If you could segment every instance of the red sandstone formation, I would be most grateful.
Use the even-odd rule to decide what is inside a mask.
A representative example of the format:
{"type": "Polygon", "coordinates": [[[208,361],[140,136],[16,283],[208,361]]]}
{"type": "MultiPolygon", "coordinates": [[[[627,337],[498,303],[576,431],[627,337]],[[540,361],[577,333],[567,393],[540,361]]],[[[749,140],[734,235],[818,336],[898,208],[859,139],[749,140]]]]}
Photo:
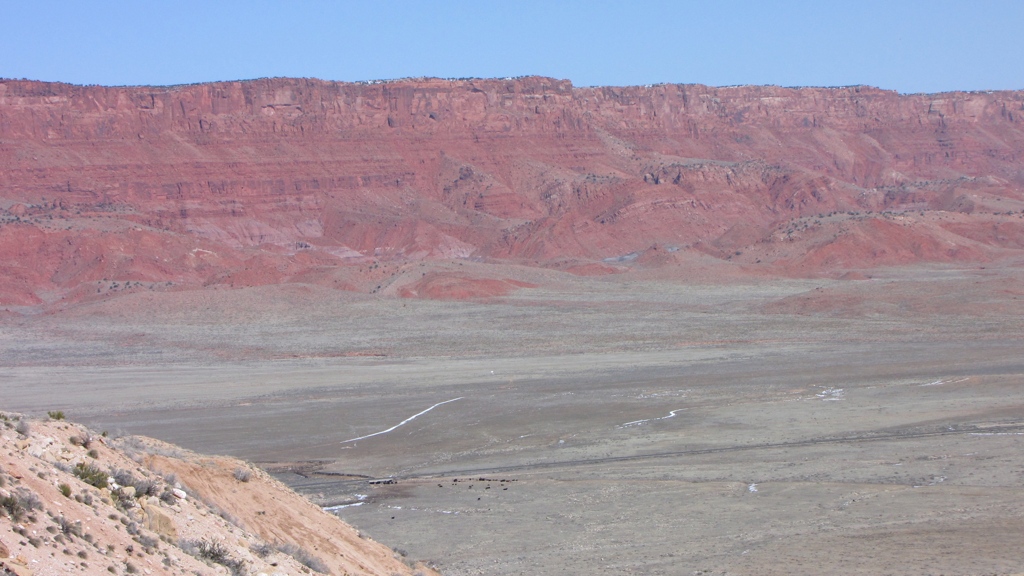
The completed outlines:
{"type": "Polygon", "coordinates": [[[671,268],[699,256],[746,273],[838,276],[850,270],[917,262],[983,262],[1020,254],[1024,239],[1024,92],[904,95],[867,87],[819,88],[661,86],[618,88],[575,88],[567,81],[532,77],[509,80],[412,80],[351,84],[302,79],[269,79],[169,87],[91,87],[0,79],[0,305],[28,305],[90,298],[126,290],[310,282],[346,289],[425,297],[473,297],[503,294],[517,286],[503,279],[462,276],[464,290],[451,279],[421,276],[407,285],[390,287],[395,272],[411,262],[465,259],[506,262],[595,275],[647,267],[671,268]]]}

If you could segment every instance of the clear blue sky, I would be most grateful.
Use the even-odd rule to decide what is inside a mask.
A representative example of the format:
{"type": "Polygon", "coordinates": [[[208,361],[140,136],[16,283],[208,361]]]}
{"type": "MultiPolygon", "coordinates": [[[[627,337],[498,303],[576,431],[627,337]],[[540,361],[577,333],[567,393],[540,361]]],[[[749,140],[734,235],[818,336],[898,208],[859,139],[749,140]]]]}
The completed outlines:
{"type": "Polygon", "coordinates": [[[867,84],[907,92],[998,89],[1024,89],[1024,0],[937,0],[621,1],[533,0],[425,2],[405,1],[134,0],[0,0],[0,76],[90,84],[169,84],[279,76],[311,77],[347,81],[422,76],[457,77],[499,77],[536,74],[570,79],[577,86],[668,83],[813,85],[820,86],[867,84]]]}

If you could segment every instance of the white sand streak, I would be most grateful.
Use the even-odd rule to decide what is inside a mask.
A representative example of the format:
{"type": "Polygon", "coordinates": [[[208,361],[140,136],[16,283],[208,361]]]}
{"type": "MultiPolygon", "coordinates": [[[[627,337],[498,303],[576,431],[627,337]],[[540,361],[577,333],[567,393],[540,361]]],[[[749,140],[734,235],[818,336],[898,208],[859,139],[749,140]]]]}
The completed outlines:
{"type": "Polygon", "coordinates": [[[325,507],[322,509],[326,512],[331,512],[343,509],[350,507],[355,507],[362,506],[366,502],[356,502],[354,503],[347,504],[325,507]]]}
{"type": "Polygon", "coordinates": [[[343,441],[341,443],[347,443],[356,441],[388,433],[402,426],[439,406],[452,402],[463,399],[463,397],[452,399],[438,403],[406,419],[392,427],[382,431],[367,435],[343,441]]]}
{"type": "Polygon", "coordinates": [[[671,418],[675,416],[679,412],[686,410],[687,409],[676,409],[671,411],[667,416],[656,418],[639,420],[626,423],[619,425],[618,428],[623,428],[633,426],[637,426],[647,422],[649,422],[671,418]]]}
{"type": "Polygon", "coordinates": [[[935,386],[944,384],[949,383],[961,383],[970,379],[968,378],[961,378],[957,380],[944,380],[940,379],[932,382],[923,384],[917,385],[921,387],[931,386],[935,386]]]}

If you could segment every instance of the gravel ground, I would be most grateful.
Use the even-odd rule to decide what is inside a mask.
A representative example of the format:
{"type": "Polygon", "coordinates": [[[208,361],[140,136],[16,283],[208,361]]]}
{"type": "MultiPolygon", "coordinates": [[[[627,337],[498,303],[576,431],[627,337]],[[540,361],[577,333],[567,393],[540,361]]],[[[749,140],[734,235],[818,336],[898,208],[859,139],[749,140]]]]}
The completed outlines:
{"type": "Polygon", "coordinates": [[[53,314],[6,318],[0,323],[1,391],[7,409],[29,412],[57,409],[96,428],[147,434],[191,448],[255,460],[322,505],[361,504],[337,510],[345,520],[414,558],[434,560],[447,575],[603,573],[640,574],[969,574],[1022,572],[1017,552],[1024,543],[1024,470],[1020,465],[1024,435],[1024,304],[1020,269],[905,268],[875,272],[869,281],[781,280],[720,285],[552,275],[506,298],[488,302],[439,302],[376,298],[301,286],[241,290],[130,295],[53,314]],[[370,486],[362,477],[398,477],[398,484],[370,486]]]}

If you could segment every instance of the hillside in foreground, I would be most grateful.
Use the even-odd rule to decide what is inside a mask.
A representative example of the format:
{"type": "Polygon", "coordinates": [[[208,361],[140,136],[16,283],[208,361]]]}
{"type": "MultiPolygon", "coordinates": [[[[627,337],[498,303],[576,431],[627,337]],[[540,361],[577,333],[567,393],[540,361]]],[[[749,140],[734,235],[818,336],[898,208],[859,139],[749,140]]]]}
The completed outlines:
{"type": "MultiPolygon", "coordinates": [[[[224,457],[205,457],[156,440],[136,436],[111,439],[66,421],[30,421],[9,413],[0,413],[0,554],[0,574],[20,576],[137,574],[182,575],[414,574],[413,564],[388,548],[369,539],[334,516],[328,514],[260,470],[241,461],[224,457]]],[[[415,574],[434,574],[428,567],[418,565],[415,574]]]]}
{"type": "Polygon", "coordinates": [[[1024,92],[986,92],[904,95],[869,87],[820,88],[660,86],[577,88],[564,80],[529,77],[503,80],[418,79],[352,84],[285,78],[166,87],[104,87],[0,79],[0,306],[58,306],[130,292],[300,284],[404,297],[455,299],[497,296],[534,286],[516,271],[527,267],[590,275],[626,273],[686,280],[777,277],[864,277],[877,268],[910,264],[1019,265],[1024,254],[1024,92]],[[516,269],[452,269],[453,262],[511,265],[516,269]]]}

